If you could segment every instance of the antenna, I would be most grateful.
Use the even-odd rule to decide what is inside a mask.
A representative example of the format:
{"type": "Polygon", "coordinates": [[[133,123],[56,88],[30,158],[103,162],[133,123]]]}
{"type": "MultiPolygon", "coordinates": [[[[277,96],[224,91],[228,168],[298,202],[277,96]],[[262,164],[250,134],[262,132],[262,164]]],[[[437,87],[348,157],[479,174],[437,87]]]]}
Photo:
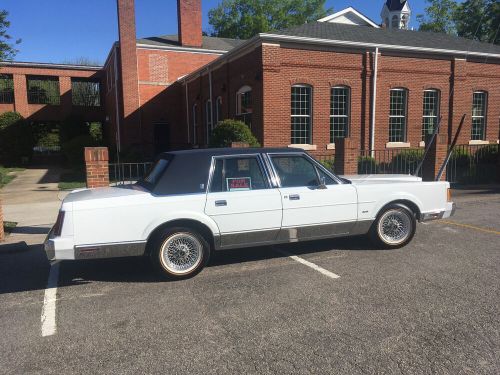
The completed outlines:
{"type": "Polygon", "coordinates": [[[439,170],[438,174],[436,177],[435,181],[440,181],[441,178],[444,172],[447,165],[458,140],[459,135],[462,129],[464,122],[465,122],[466,114],[463,114],[458,128],[453,141],[448,151],[447,155],[443,164],[439,170]]]}
{"type": "Polygon", "coordinates": [[[439,132],[439,131],[441,124],[442,116],[440,116],[439,120],[428,143],[427,145],[426,143],[426,148],[424,154],[413,175],[413,176],[417,176],[421,169],[432,144],[435,140],[436,137],[439,132]]]}

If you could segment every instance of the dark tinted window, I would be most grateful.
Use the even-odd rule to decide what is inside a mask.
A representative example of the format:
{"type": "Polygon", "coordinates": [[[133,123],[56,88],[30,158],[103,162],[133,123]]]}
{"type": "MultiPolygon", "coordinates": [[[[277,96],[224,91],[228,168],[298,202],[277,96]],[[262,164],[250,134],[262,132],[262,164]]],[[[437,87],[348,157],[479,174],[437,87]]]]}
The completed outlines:
{"type": "Polygon", "coordinates": [[[268,186],[262,170],[257,158],[255,157],[237,157],[233,158],[221,158],[216,160],[215,166],[210,188],[210,192],[240,191],[266,189],[268,186]]]}
{"type": "Polygon", "coordinates": [[[163,173],[167,166],[169,162],[168,160],[164,159],[159,159],[147,175],[144,177],[144,181],[152,185],[156,184],[159,178],[163,173]]]}
{"type": "Polygon", "coordinates": [[[282,187],[316,186],[319,186],[318,176],[316,172],[316,168],[312,162],[301,156],[273,156],[272,159],[274,167],[280,179],[282,187]]]}

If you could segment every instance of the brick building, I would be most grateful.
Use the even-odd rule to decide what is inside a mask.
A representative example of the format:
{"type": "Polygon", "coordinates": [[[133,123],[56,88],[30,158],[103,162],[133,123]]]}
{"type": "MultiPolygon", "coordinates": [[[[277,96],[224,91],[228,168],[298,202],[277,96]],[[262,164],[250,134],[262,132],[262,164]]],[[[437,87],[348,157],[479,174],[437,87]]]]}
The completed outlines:
{"type": "Polygon", "coordinates": [[[148,158],[162,150],[206,146],[212,130],[220,119],[233,118],[244,120],[264,146],[298,146],[317,154],[334,154],[336,138],[349,137],[362,149],[422,147],[425,137],[441,118],[441,132],[451,142],[462,116],[466,116],[459,144],[498,143],[500,114],[500,47],[440,34],[425,33],[408,30],[411,13],[408,1],[388,1],[383,3],[380,25],[351,7],[318,21],[283,31],[260,34],[246,41],[202,36],[201,0],[177,0],[178,34],[136,39],[134,0],[117,0],[120,40],[113,45],[103,67],[88,67],[46,64],[4,63],[0,66],[0,111],[16,110],[33,121],[59,121],[74,112],[83,114],[89,121],[103,121],[110,140],[123,152],[138,151],[148,158]],[[75,85],[98,87],[99,100],[83,106],[73,99],[75,85]],[[39,85],[50,85],[53,94],[39,99],[39,85]],[[9,90],[2,96],[2,87],[13,87],[9,90]]]}

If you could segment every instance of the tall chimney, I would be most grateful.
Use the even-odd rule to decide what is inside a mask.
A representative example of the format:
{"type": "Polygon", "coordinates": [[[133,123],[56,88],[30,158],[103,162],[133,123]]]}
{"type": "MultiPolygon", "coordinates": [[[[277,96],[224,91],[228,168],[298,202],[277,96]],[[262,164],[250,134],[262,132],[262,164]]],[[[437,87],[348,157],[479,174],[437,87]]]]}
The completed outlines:
{"type": "Polygon", "coordinates": [[[202,47],[202,23],[201,0],[177,0],[178,10],[178,28],[179,42],[182,46],[197,47],[202,47]]]}

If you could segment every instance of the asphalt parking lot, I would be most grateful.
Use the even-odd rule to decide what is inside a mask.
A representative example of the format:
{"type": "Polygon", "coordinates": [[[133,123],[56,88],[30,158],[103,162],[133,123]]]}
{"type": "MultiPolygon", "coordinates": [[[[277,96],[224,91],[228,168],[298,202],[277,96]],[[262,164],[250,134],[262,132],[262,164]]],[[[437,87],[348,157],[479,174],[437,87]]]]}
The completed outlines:
{"type": "Polygon", "coordinates": [[[136,259],[66,262],[57,264],[57,300],[47,301],[46,289],[50,267],[40,246],[32,246],[27,252],[0,252],[0,372],[5,374],[138,373],[199,374],[285,373],[308,374],[372,373],[437,374],[500,374],[500,194],[493,192],[465,193],[457,198],[458,210],[450,220],[419,225],[415,238],[407,247],[393,251],[372,250],[369,242],[363,237],[231,251],[217,254],[206,269],[193,279],[174,282],[160,281],[146,262],[136,259]],[[43,336],[42,312],[47,302],[54,304],[54,334],[43,336]]]}

